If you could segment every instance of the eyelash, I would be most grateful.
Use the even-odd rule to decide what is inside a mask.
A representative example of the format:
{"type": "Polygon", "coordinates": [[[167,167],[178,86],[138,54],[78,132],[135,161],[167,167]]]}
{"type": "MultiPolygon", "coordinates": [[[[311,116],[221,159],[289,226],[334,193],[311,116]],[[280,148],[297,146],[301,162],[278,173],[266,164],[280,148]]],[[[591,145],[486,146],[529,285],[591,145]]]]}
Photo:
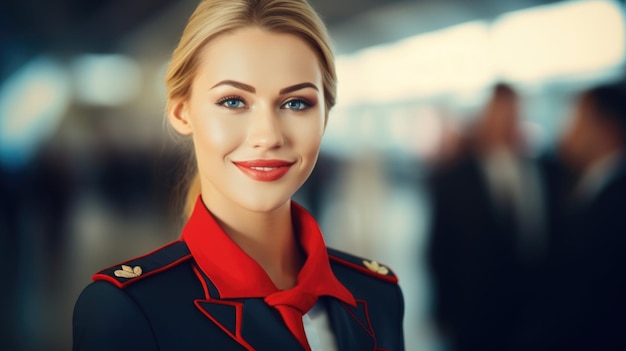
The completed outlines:
{"type": "Polygon", "coordinates": [[[238,96],[227,96],[218,100],[216,103],[219,106],[231,109],[235,109],[244,108],[246,107],[229,107],[224,105],[226,102],[231,101],[239,101],[246,105],[246,103],[244,99],[242,97],[238,96]]]}
{"type": "MultiPolygon", "coordinates": [[[[280,109],[289,109],[294,111],[299,112],[305,111],[314,106],[314,103],[307,99],[301,98],[293,98],[281,104],[280,109]],[[288,104],[295,102],[301,103],[305,106],[300,109],[293,109],[284,107],[288,104]]],[[[231,109],[236,109],[247,108],[246,102],[241,96],[227,96],[220,99],[216,102],[216,105],[226,108],[231,109]],[[245,105],[241,107],[229,107],[224,104],[230,101],[236,101],[240,102],[245,105]]]]}
{"type": "MultiPolygon", "coordinates": [[[[294,98],[285,102],[281,105],[281,109],[286,107],[284,107],[284,106],[290,103],[295,102],[301,103],[305,106],[304,107],[300,109],[289,109],[294,111],[299,112],[305,111],[314,106],[314,104],[308,100],[303,98],[294,98]]],[[[285,108],[288,109],[290,108],[285,108]]]]}

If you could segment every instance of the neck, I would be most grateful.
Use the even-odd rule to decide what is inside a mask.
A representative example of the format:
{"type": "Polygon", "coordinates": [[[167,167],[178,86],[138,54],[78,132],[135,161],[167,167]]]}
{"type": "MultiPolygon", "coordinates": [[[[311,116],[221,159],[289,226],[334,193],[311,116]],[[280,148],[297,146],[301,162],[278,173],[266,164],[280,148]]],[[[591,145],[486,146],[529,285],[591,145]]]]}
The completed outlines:
{"type": "Polygon", "coordinates": [[[290,201],[270,212],[260,212],[252,211],[236,206],[210,206],[202,197],[205,204],[227,235],[245,252],[263,268],[279,290],[289,289],[297,284],[297,276],[304,261],[304,255],[301,251],[293,227],[290,201]]]}

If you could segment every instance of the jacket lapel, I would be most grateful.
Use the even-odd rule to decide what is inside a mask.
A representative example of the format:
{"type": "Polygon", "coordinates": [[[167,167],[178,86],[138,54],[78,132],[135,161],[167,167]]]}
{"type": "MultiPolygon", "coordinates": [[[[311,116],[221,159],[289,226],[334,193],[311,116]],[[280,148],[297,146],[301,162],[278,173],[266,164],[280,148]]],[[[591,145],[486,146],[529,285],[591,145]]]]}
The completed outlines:
{"type": "Polygon", "coordinates": [[[363,300],[356,300],[357,304],[356,308],[351,306],[336,299],[330,298],[327,301],[328,311],[337,342],[338,350],[375,350],[376,344],[372,327],[369,318],[367,306],[367,302],[363,300]]]}
{"type": "Polygon", "coordinates": [[[201,312],[221,329],[225,333],[237,342],[247,350],[255,350],[243,337],[241,331],[242,327],[242,323],[243,303],[237,301],[217,300],[208,300],[198,299],[194,301],[196,306],[201,312]]]}
{"type": "Polygon", "coordinates": [[[266,304],[263,299],[253,298],[249,299],[227,300],[196,300],[195,304],[201,312],[221,329],[225,333],[247,350],[255,350],[260,351],[281,349],[288,350],[304,350],[296,338],[289,332],[278,312],[266,304]]]}
{"type": "Polygon", "coordinates": [[[293,336],[285,324],[279,312],[265,303],[263,299],[258,298],[254,299],[245,299],[243,318],[243,336],[253,345],[255,349],[260,351],[265,350],[284,350],[305,351],[297,339],[293,336]]]}
{"type": "MultiPolygon", "coordinates": [[[[201,270],[194,267],[194,271],[203,287],[205,294],[205,299],[196,299],[194,303],[198,309],[227,335],[247,350],[255,350],[259,351],[280,349],[291,350],[304,350],[296,338],[290,333],[278,311],[267,305],[262,298],[221,299],[217,289],[211,281],[201,270]]],[[[210,346],[219,348],[219,344],[210,346]]]]}

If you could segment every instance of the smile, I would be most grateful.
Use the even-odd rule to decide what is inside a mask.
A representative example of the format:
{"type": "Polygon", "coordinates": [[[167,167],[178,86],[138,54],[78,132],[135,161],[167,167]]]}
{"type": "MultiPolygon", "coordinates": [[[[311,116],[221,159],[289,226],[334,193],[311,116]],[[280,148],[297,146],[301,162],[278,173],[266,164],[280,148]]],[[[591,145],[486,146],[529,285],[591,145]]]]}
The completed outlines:
{"type": "Polygon", "coordinates": [[[262,171],[270,171],[276,169],[276,167],[249,167],[252,169],[262,171]]]}
{"type": "Polygon", "coordinates": [[[268,182],[275,181],[283,177],[287,173],[294,162],[279,160],[264,160],[259,160],[243,161],[233,162],[245,175],[254,180],[268,182]]]}

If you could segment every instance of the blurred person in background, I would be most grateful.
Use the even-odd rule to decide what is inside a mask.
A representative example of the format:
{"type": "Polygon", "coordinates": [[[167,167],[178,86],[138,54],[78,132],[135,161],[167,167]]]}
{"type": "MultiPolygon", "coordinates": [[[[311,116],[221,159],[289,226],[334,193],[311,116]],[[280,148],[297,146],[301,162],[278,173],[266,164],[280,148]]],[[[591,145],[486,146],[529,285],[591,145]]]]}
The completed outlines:
{"type": "Polygon", "coordinates": [[[541,289],[541,298],[535,306],[535,310],[520,333],[522,340],[518,345],[518,350],[626,350],[626,340],[623,335],[626,328],[626,253],[626,86],[623,81],[595,87],[580,94],[577,100],[573,117],[560,142],[559,155],[563,164],[574,172],[575,180],[555,213],[553,231],[550,242],[549,262],[541,289]]]}
{"type": "Polygon", "coordinates": [[[327,248],[315,219],[290,198],[309,176],[316,162],[329,111],[334,105],[336,90],[334,62],[324,24],[305,0],[207,0],[200,3],[191,17],[171,60],[166,78],[168,93],[167,113],[169,122],[178,133],[191,138],[197,167],[188,194],[190,213],[181,238],[148,254],[102,270],[80,296],[74,309],[74,350],[187,350],[205,348],[224,350],[404,350],[402,322],[403,302],[397,279],[390,269],[378,263],[327,248]]]}
{"type": "Polygon", "coordinates": [[[437,328],[449,350],[507,350],[516,329],[515,325],[531,290],[533,279],[542,259],[544,240],[544,224],[542,180],[535,160],[528,156],[520,125],[518,93],[510,86],[500,82],[494,88],[482,115],[478,118],[457,157],[435,170],[429,182],[433,212],[428,253],[434,292],[434,319],[437,328]]]}

